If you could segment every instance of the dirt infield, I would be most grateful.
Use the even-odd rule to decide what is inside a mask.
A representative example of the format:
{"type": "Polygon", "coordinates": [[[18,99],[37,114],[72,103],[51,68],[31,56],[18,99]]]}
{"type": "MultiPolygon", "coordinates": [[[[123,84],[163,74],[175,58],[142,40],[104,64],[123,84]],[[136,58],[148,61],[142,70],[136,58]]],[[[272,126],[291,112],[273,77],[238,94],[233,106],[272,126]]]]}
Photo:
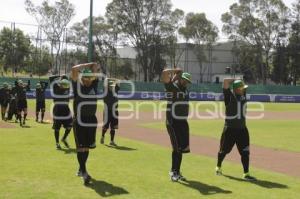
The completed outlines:
{"type": "Polygon", "coordinates": [[[15,126],[14,125],[9,123],[9,122],[0,121],[0,129],[11,128],[15,128],[15,126]]]}
{"type": "MultiPolygon", "coordinates": [[[[253,145],[251,145],[251,165],[255,167],[277,172],[292,176],[300,177],[300,153],[277,150],[253,145]]],[[[121,126],[120,136],[131,139],[153,144],[157,144],[166,147],[171,147],[168,134],[164,129],[162,133],[161,130],[144,128],[136,125],[147,122],[153,122],[153,116],[151,113],[145,114],[145,113],[141,115],[140,120],[129,120],[125,122],[121,122],[120,126],[121,126]],[[159,131],[161,132],[154,132],[159,131]]],[[[219,140],[216,139],[192,135],[190,138],[191,149],[193,154],[203,155],[216,158],[219,146],[219,140]]],[[[289,113],[285,114],[281,113],[266,113],[264,119],[295,119],[300,118],[300,113],[289,113]]],[[[235,162],[240,162],[240,156],[236,148],[225,159],[235,162]]]]}
{"type": "MultiPolygon", "coordinates": [[[[300,153],[278,150],[252,145],[251,146],[251,166],[284,174],[300,178],[300,153]]],[[[120,129],[119,136],[130,139],[147,143],[160,145],[161,146],[171,148],[169,137],[166,130],[161,130],[145,128],[137,125],[138,124],[153,122],[160,122],[165,120],[164,117],[158,120],[153,120],[153,113],[149,112],[143,112],[138,119],[134,118],[126,121],[120,119],[120,129]]],[[[190,140],[192,154],[202,155],[210,157],[216,158],[219,146],[219,140],[211,138],[191,135],[190,140]]],[[[300,118],[300,112],[289,112],[285,113],[279,112],[265,112],[265,117],[262,119],[284,119],[288,120],[291,119],[295,120],[300,118]]],[[[240,157],[236,148],[225,159],[236,163],[240,163],[240,157]]],[[[45,118],[51,120],[49,112],[48,111],[45,118]]],[[[30,111],[29,114],[33,119],[34,115],[34,112],[30,111]]],[[[128,113],[121,112],[120,116],[128,115],[128,113]]],[[[102,112],[100,115],[99,121],[102,121],[102,112]]]]}

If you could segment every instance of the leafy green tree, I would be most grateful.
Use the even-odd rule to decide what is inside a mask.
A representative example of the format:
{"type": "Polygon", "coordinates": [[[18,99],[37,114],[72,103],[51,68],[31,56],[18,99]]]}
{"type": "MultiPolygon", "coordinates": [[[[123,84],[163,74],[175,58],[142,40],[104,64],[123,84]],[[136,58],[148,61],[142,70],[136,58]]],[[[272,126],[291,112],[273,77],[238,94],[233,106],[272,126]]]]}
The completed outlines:
{"type": "Polygon", "coordinates": [[[179,32],[185,37],[187,41],[190,40],[195,44],[193,50],[196,56],[199,63],[200,73],[200,82],[203,82],[203,76],[205,71],[204,70],[203,63],[207,61],[207,58],[205,53],[205,49],[207,49],[211,48],[212,44],[216,42],[218,35],[218,30],[216,26],[210,21],[207,19],[205,14],[203,13],[188,13],[185,20],[185,27],[180,28],[179,32]]]}
{"type": "Polygon", "coordinates": [[[49,71],[51,69],[52,59],[49,48],[45,46],[40,47],[42,48],[37,48],[33,46],[30,47],[31,53],[30,51],[30,55],[27,60],[26,58],[24,70],[28,73],[40,75],[46,75],[49,71]]]}
{"type": "MultiPolygon", "coordinates": [[[[116,51],[115,46],[117,45],[117,41],[118,31],[112,26],[114,25],[109,24],[105,18],[100,16],[94,18],[93,23],[93,30],[95,55],[96,60],[100,63],[104,71],[107,71],[107,68],[109,59],[116,58],[116,51]]],[[[71,29],[72,31],[72,35],[70,39],[72,43],[75,43],[83,49],[85,49],[88,45],[89,18],[82,20],[82,22],[74,24],[71,29]]]]}
{"type": "Polygon", "coordinates": [[[51,54],[54,61],[55,59],[55,67],[54,74],[61,70],[58,68],[59,64],[59,55],[61,50],[62,44],[62,40],[63,34],[72,18],[75,14],[75,10],[74,5],[67,0],[63,0],[57,1],[53,5],[49,4],[49,0],[44,0],[40,6],[36,5],[35,6],[31,0],[25,0],[25,7],[27,12],[34,17],[42,30],[46,34],[47,38],[50,42],[51,54]],[[55,48],[55,53],[54,51],[55,48]]]}
{"type": "Polygon", "coordinates": [[[256,52],[262,57],[258,59],[263,61],[258,65],[259,77],[263,82],[265,84],[270,71],[271,52],[275,45],[278,38],[282,38],[286,37],[289,10],[281,0],[239,0],[238,3],[235,3],[230,6],[230,11],[223,14],[222,16],[223,28],[223,32],[230,36],[228,38],[235,40],[242,41],[254,46],[260,51],[256,52]]]}
{"type": "Polygon", "coordinates": [[[12,30],[9,28],[4,27],[1,31],[0,34],[0,59],[2,60],[4,71],[7,71],[8,68],[15,70],[24,66],[24,62],[27,57],[29,56],[30,52],[30,40],[28,36],[25,36],[22,30],[18,29],[12,30]]]}
{"type": "Polygon", "coordinates": [[[176,10],[172,11],[169,19],[166,23],[162,24],[162,28],[164,33],[165,31],[165,36],[163,36],[162,43],[164,44],[164,48],[162,51],[163,54],[169,58],[170,63],[172,67],[176,67],[178,63],[183,52],[183,50],[179,49],[178,40],[178,36],[179,32],[178,31],[184,24],[184,19],[185,15],[183,10],[178,9],[174,9],[176,10]]]}
{"type": "Polygon", "coordinates": [[[289,75],[289,67],[288,69],[289,64],[289,60],[287,48],[285,45],[280,42],[280,40],[277,40],[277,42],[274,53],[273,54],[273,64],[272,79],[275,83],[280,84],[287,84],[289,75]]]}
{"type": "Polygon", "coordinates": [[[293,85],[296,85],[298,80],[300,76],[300,28],[300,0],[296,0],[293,5],[292,14],[292,21],[291,32],[289,38],[288,50],[289,50],[290,70],[291,76],[293,80],[293,85]]]}
{"type": "Polygon", "coordinates": [[[111,24],[118,30],[120,30],[120,35],[123,41],[132,44],[135,48],[137,52],[137,59],[141,65],[143,70],[144,76],[144,81],[152,81],[155,75],[155,72],[153,62],[149,59],[156,59],[156,57],[151,54],[150,46],[154,46],[157,42],[157,38],[163,38],[166,34],[164,29],[170,20],[171,14],[172,13],[171,9],[172,5],[170,0],[151,0],[153,1],[145,0],[114,0],[110,3],[109,3],[106,9],[106,16],[111,24]]]}

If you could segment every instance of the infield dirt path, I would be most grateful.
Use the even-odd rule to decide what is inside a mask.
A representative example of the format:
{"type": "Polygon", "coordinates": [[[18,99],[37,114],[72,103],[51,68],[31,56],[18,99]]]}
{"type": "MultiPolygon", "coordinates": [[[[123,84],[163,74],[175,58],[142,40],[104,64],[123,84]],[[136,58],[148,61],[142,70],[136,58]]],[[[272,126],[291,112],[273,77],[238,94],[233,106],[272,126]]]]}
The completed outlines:
{"type": "MultiPolygon", "coordinates": [[[[292,176],[300,177],[300,153],[272,149],[253,145],[251,145],[251,165],[255,167],[273,171],[281,173],[292,176]]],[[[120,123],[120,136],[123,137],[148,143],[155,144],[162,146],[171,148],[169,137],[166,130],[151,129],[142,127],[138,125],[143,123],[150,122],[154,122],[153,117],[151,113],[143,113],[139,119],[135,119],[129,120],[120,123]]],[[[218,152],[219,146],[219,140],[212,138],[191,135],[190,138],[191,151],[194,154],[202,155],[216,158],[218,152]]],[[[285,114],[281,113],[273,114],[275,113],[266,113],[266,119],[280,119],[277,117],[281,117],[285,119],[295,119],[300,118],[300,113],[289,113],[285,114]]],[[[235,146],[233,151],[226,157],[226,159],[240,164],[240,156],[235,146]]],[[[163,119],[156,121],[156,122],[160,122],[164,121],[164,117],[163,119]]]]}
{"type": "MultiPolygon", "coordinates": [[[[273,149],[252,145],[251,146],[251,166],[284,174],[300,178],[300,153],[273,149]]],[[[140,117],[127,120],[120,120],[120,130],[118,133],[119,136],[133,140],[145,142],[146,143],[159,145],[165,147],[171,148],[169,137],[166,130],[151,129],[139,126],[143,123],[156,122],[164,122],[165,120],[164,113],[158,121],[153,118],[153,113],[149,112],[144,112],[138,116],[140,117]]],[[[190,135],[191,153],[216,158],[219,146],[219,139],[190,135]]],[[[295,120],[300,118],[300,112],[288,112],[284,113],[280,112],[265,112],[265,116],[264,119],[284,119],[288,120],[291,119],[295,120]]],[[[236,163],[240,163],[240,154],[239,156],[236,146],[231,153],[225,159],[236,163]]],[[[99,117],[98,121],[102,121],[102,113],[99,113],[99,117]]],[[[128,114],[129,113],[120,112],[120,117],[128,114]]],[[[34,113],[30,110],[29,115],[34,118],[34,113]]],[[[51,120],[48,112],[47,111],[46,118],[51,120]]]]}

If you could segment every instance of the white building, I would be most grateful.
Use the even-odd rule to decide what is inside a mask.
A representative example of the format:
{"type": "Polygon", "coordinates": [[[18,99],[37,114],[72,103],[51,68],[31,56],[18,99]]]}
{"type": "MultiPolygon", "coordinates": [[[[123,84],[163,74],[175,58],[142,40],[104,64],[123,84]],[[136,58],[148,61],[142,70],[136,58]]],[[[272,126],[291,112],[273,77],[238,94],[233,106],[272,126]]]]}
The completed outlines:
{"type": "MultiPolygon", "coordinates": [[[[202,73],[200,67],[200,63],[196,56],[194,46],[193,44],[181,43],[183,44],[178,44],[178,48],[176,51],[175,65],[192,74],[193,83],[201,83],[201,75],[202,77],[202,82],[214,82],[218,81],[222,82],[225,77],[232,76],[235,72],[233,67],[236,65],[236,58],[232,52],[233,42],[228,42],[226,43],[219,43],[212,46],[211,49],[205,49],[204,53],[206,57],[202,64],[202,73]],[[232,70],[227,74],[226,69],[228,73],[228,68],[232,70]]],[[[134,48],[130,47],[126,47],[122,48],[118,48],[117,52],[120,58],[131,59],[132,63],[135,74],[134,80],[139,81],[143,81],[143,72],[141,66],[135,61],[137,53],[134,48]]],[[[167,56],[163,59],[165,59],[168,67],[174,66],[174,62],[167,56]]],[[[242,77],[242,75],[238,74],[234,74],[235,77],[242,77]]]]}

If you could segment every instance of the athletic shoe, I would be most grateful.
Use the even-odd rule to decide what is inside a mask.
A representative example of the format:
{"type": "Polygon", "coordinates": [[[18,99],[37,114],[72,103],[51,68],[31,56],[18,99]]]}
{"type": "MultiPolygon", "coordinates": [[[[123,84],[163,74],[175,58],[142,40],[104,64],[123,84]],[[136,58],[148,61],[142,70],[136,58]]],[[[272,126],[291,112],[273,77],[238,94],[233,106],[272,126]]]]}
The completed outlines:
{"type": "Polygon", "coordinates": [[[76,173],[76,176],[81,177],[83,176],[83,174],[81,170],[77,170],[79,171],[76,173]]]}
{"type": "Polygon", "coordinates": [[[182,174],[182,173],[177,174],[177,172],[170,171],[169,173],[169,177],[170,176],[172,181],[174,181],[174,180],[172,180],[177,178],[177,180],[175,180],[176,181],[180,180],[181,181],[186,181],[186,179],[182,174]],[[175,176],[177,177],[174,177],[175,176]]]}
{"type": "Polygon", "coordinates": [[[58,150],[62,149],[59,143],[56,144],[56,149],[58,150]]]}
{"type": "Polygon", "coordinates": [[[111,141],[110,144],[112,146],[117,146],[117,144],[113,141],[111,141]]]}
{"type": "Polygon", "coordinates": [[[70,147],[67,141],[65,140],[67,139],[62,139],[61,141],[64,145],[66,148],[70,148],[70,147]]]}
{"type": "Polygon", "coordinates": [[[171,181],[176,182],[179,180],[180,180],[180,176],[177,174],[173,172],[172,176],[171,177],[171,181]]]}
{"type": "Polygon", "coordinates": [[[182,177],[182,173],[179,173],[178,176],[179,176],[179,180],[184,181],[186,181],[186,179],[183,175],[182,177]]]}
{"type": "Polygon", "coordinates": [[[104,136],[102,136],[100,140],[100,143],[103,144],[104,144],[104,136]]]}
{"type": "Polygon", "coordinates": [[[247,181],[256,181],[257,179],[249,174],[250,173],[246,173],[243,175],[243,179],[247,181]]]}
{"type": "Polygon", "coordinates": [[[83,176],[84,185],[89,185],[92,178],[91,177],[86,171],[84,174],[83,172],[82,178],[83,176]]]}
{"type": "Polygon", "coordinates": [[[218,176],[222,175],[222,171],[221,167],[216,167],[215,172],[216,170],[216,175],[220,175],[218,176]]]}
{"type": "Polygon", "coordinates": [[[38,122],[38,118],[37,117],[35,121],[38,122]]]}

